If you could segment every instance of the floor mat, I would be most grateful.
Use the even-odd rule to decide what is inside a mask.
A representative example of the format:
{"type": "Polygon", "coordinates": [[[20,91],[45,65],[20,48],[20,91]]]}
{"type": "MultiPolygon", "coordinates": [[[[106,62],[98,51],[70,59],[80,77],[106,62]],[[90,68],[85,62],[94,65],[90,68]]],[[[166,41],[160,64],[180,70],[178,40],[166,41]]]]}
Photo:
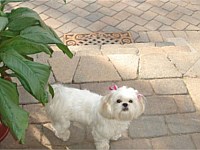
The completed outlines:
{"type": "Polygon", "coordinates": [[[128,32],[111,33],[95,32],[96,33],[79,34],[72,33],[66,34],[64,36],[64,42],[67,46],[71,46],[88,45],[97,45],[114,44],[129,44],[133,42],[131,36],[132,35],[128,32]]]}

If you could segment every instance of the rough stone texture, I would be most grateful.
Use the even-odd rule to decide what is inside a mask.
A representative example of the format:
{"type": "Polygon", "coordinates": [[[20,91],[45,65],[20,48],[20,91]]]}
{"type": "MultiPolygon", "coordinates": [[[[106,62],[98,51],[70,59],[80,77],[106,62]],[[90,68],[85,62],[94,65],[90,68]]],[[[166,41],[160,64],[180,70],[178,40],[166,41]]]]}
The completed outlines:
{"type": "Polygon", "coordinates": [[[167,126],[166,126],[164,118],[161,116],[144,116],[131,122],[131,124],[129,128],[129,136],[132,138],[143,138],[154,137],[166,135],[168,133],[167,126]]]}
{"type": "Polygon", "coordinates": [[[79,57],[74,57],[71,59],[70,59],[65,56],[66,57],[59,57],[50,59],[49,62],[52,68],[54,76],[55,76],[56,81],[63,83],[71,83],[77,66],[79,61],[79,57]]]}
{"type": "Polygon", "coordinates": [[[168,94],[185,94],[187,93],[187,89],[182,79],[158,79],[156,80],[152,80],[151,83],[154,90],[156,94],[161,94],[159,95],[168,94]]]}
{"type": "Polygon", "coordinates": [[[120,78],[116,71],[111,63],[112,62],[109,62],[107,58],[102,56],[97,56],[93,57],[81,57],[81,59],[78,67],[74,78],[74,82],[78,83],[83,82],[101,81],[107,81],[120,80],[120,78]]]}
{"type": "Polygon", "coordinates": [[[48,120],[45,110],[43,105],[42,107],[42,104],[32,104],[30,105],[24,105],[23,107],[26,111],[30,113],[29,115],[30,117],[29,122],[32,123],[42,123],[49,122],[49,118],[48,120]]]}
{"type": "Polygon", "coordinates": [[[195,113],[190,113],[186,114],[180,114],[170,115],[166,116],[166,121],[170,130],[173,134],[192,133],[196,132],[200,132],[199,119],[200,118],[199,114],[195,113]]]}
{"type": "Polygon", "coordinates": [[[182,76],[180,72],[177,71],[177,70],[169,60],[162,54],[148,54],[150,55],[145,55],[141,56],[140,60],[140,64],[139,73],[140,78],[148,79],[155,78],[177,77],[181,77],[182,76]]]}
{"type": "Polygon", "coordinates": [[[177,107],[175,102],[174,101],[173,97],[166,97],[158,96],[155,96],[151,97],[147,97],[147,99],[145,111],[144,113],[148,115],[156,115],[167,114],[176,113],[177,111],[177,107]]]}
{"type": "Polygon", "coordinates": [[[179,53],[175,52],[177,53],[171,53],[168,55],[169,59],[173,62],[171,63],[174,63],[178,70],[183,74],[185,74],[190,68],[190,70],[187,74],[188,76],[191,75],[193,70],[197,70],[195,68],[193,69],[191,68],[194,64],[199,58],[200,57],[199,53],[195,53],[194,51],[194,53],[184,52],[177,52],[179,53]]]}
{"type": "Polygon", "coordinates": [[[194,134],[192,134],[192,138],[195,145],[197,149],[200,149],[200,141],[199,143],[200,139],[200,134],[198,133],[194,134]]]}
{"type": "Polygon", "coordinates": [[[196,110],[191,98],[190,97],[189,95],[177,95],[173,97],[175,98],[174,99],[177,105],[178,109],[179,112],[182,113],[194,112],[196,110]]]}
{"type": "Polygon", "coordinates": [[[191,65],[191,67],[187,72],[185,75],[185,76],[192,77],[196,77],[200,78],[200,69],[199,71],[200,65],[200,59],[196,62],[195,63],[192,67],[191,65]]]}
{"type": "Polygon", "coordinates": [[[185,135],[178,135],[176,136],[171,136],[163,137],[155,138],[151,140],[152,142],[153,148],[156,149],[195,149],[195,147],[190,137],[191,136],[185,135]]]}
{"type": "Polygon", "coordinates": [[[123,81],[117,82],[116,83],[119,87],[121,86],[125,86],[132,87],[137,90],[142,94],[146,96],[151,95],[153,95],[153,90],[149,81],[145,80],[131,80],[127,81],[123,81]]]}
{"type": "Polygon", "coordinates": [[[111,142],[110,147],[111,145],[111,150],[114,149],[151,149],[152,147],[150,141],[147,139],[135,139],[133,140],[120,140],[111,142]]]}
{"type": "Polygon", "coordinates": [[[190,95],[192,99],[197,110],[200,110],[200,100],[199,102],[200,96],[199,90],[200,88],[200,79],[191,78],[187,78],[184,80],[188,89],[190,95]]]}
{"type": "Polygon", "coordinates": [[[79,143],[72,145],[68,146],[69,149],[76,149],[80,150],[81,149],[85,149],[89,150],[90,149],[94,150],[95,148],[95,147],[94,143],[88,142],[82,142],[84,143],[79,143]]]}
{"type": "Polygon", "coordinates": [[[117,54],[115,55],[108,55],[109,58],[113,64],[123,80],[132,79],[138,78],[137,77],[138,63],[139,59],[138,56],[129,54],[117,55],[117,54]]]}

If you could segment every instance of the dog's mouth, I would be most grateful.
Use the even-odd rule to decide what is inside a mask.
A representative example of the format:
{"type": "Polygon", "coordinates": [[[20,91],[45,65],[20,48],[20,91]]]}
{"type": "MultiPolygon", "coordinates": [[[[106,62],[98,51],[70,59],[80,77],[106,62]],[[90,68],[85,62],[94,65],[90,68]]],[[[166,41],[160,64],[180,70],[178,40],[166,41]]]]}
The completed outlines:
{"type": "Polygon", "coordinates": [[[122,111],[128,111],[129,110],[128,107],[124,107],[123,109],[122,107],[122,111]]]}

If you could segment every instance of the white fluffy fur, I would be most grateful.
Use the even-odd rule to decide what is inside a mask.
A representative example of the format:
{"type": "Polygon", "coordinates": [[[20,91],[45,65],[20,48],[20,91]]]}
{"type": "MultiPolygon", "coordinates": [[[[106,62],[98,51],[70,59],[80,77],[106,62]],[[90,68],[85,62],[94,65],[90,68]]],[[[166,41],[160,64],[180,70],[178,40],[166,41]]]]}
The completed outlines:
{"type": "Polygon", "coordinates": [[[81,90],[73,88],[69,88],[64,86],[60,84],[53,85],[55,94],[54,98],[49,100],[49,102],[46,106],[46,111],[52,122],[52,124],[55,130],[55,135],[65,141],[69,140],[70,133],[69,129],[70,121],[75,121],[86,124],[92,127],[92,133],[95,143],[97,149],[109,150],[109,140],[117,140],[121,135],[121,133],[128,129],[128,127],[132,119],[134,119],[141,115],[144,111],[145,107],[143,99],[141,96],[138,96],[138,92],[132,88],[128,88],[124,86],[112,91],[106,96],[102,96],[91,92],[87,90],[81,90]],[[123,111],[124,108],[123,103],[128,103],[128,110],[123,111]],[[121,99],[120,103],[116,102],[121,99]],[[128,102],[132,99],[132,103],[128,102]]]}

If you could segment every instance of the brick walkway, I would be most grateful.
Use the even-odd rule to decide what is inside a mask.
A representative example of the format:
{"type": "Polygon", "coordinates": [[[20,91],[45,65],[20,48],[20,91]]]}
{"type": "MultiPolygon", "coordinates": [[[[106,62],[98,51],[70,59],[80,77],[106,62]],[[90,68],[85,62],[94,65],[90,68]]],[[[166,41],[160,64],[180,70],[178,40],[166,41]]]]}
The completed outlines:
{"type": "MultiPolygon", "coordinates": [[[[39,62],[51,64],[53,72],[50,78],[50,83],[61,82],[73,87],[90,90],[103,95],[108,92],[108,86],[115,82],[119,86],[125,85],[130,86],[135,88],[147,97],[147,106],[144,115],[131,123],[129,130],[124,135],[122,139],[111,143],[111,149],[200,149],[200,96],[199,92],[200,86],[200,47],[199,40],[200,36],[199,32],[200,24],[200,0],[136,0],[132,1],[128,0],[112,0],[108,1],[104,0],[83,0],[85,1],[75,0],[71,1],[67,0],[67,5],[52,1],[33,1],[20,4],[25,5],[39,12],[46,23],[53,27],[62,38],[63,33],[74,32],[80,33],[96,31],[104,31],[108,32],[121,31],[131,31],[136,42],[143,42],[134,44],[122,45],[107,45],[99,46],[95,45],[70,47],[71,51],[75,54],[74,58],[70,60],[59,51],[55,50],[53,57],[49,59],[45,54],[38,55],[35,59],[39,62]]],[[[0,144],[0,149],[14,149],[18,148],[45,149],[49,148],[56,149],[64,149],[66,146],[72,149],[94,149],[93,140],[89,128],[74,122],[71,130],[72,136],[68,142],[64,142],[55,137],[51,130],[49,121],[42,106],[34,99],[27,94],[19,84],[21,104],[24,109],[30,112],[30,125],[27,132],[25,145],[20,145],[16,143],[10,135],[0,144]]]]}

